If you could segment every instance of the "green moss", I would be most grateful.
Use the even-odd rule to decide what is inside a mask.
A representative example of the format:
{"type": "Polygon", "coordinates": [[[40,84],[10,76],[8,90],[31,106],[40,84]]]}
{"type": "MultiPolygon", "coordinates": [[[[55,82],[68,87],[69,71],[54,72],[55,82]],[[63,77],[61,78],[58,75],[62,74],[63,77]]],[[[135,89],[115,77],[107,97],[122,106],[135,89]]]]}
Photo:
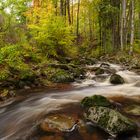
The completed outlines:
{"type": "Polygon", "coordinates": [[[71,74],[64,70],[58,69],[54,72],[56,73],[51,74],[49,77],[49,78],[52,82],[59,83],[67,83],[75,81],[74,80],[74,78],[71,74]]]}
{"type": "Polygon", "coordinates": [[[86,108],[94,106],[103,106],[108,107],[106,106],[111,106],[111,104],[109,100],[103,96],[99,95],[94,95],[90,97],[86,97],[81,101],[81,105],[86,108]]]}
{"type": "Polygon", "coordinates": [[[0,69],[0,81],[8,80],[6,79],[8,78],[10,74],[9,70],[5,67],[1,68],[0,69]]]}

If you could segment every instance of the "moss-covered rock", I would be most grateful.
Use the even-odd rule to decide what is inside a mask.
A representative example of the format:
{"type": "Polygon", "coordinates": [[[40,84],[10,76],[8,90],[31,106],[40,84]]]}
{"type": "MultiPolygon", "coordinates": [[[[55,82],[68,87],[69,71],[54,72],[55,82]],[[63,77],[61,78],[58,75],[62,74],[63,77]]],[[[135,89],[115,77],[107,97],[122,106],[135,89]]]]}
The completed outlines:
{"type": "Polygon", "coordinates": [[[53,82],[58,83],[65,83],[74,82],[74,76],[67,72],[68,71],[61,70],[57,70],[54,74],[50,76],[50,80],[53,82]]]}
{"type": "Polygon", "coordinates": [[[80,68],[73,68],[71,71],[71,72],[74,77],[74,78],[78,78],[83,79],[85,78],[86,71],[82,68],[78,67],[80,68]]]}
{"type": "Polygon", "coordinates": [[[90,108],[89,108],[88,112],[84,115],[86,119],[94,123],[101,128],[110,134],[114,136],[121,134],[125,132],[135,132],[137,128],[137,126],[129,119],[124,116],[118,112],[112,109],[105,107],[95,106],[90,108]]]}
{"type": "Polygon", "coordinates": [[[119,75],[118,74],[115,74],[111,75],[110,79],[110,83],[115,84],[121,84],[125,83],[124,79],[119,75]]]}
{"type": "Polygon", "coordinates": [[[111,104],[109,100],[103,96],[99,95],[94,95],[90,97],[86,97],[81,101],[81,105],[86,108],[88,108],[94,106],[102,106],[106,107],[111,106],[111,104]]]}

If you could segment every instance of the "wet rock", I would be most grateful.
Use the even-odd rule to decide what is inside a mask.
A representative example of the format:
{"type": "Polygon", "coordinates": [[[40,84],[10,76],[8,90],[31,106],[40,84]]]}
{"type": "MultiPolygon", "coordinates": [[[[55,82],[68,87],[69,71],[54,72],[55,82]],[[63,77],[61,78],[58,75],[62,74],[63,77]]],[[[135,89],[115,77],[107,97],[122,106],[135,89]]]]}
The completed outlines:
{"type": "Polygon", "coordinates": [[[81,105],[86,108],[88,108],[94,106],[102,106],[107,107],[111,106],[111,104],[109,100],[103,96],[99,95],[94,95],[90,97],[86,97],[81,101],[81,105]]]}
{"type": "Polygon", "coordinates": [[[104,73],[104,69],[100,68],[99,68],[95,71],[95,75],[105,74],[104,73]]]}
{"type": "Polygon", "coordinates": [[[110,83],[115,84],[123,84],[125,82],[123,78],[119,75],[118,74],[115,74],[111,75],[110,79],[110,83]]]}
{"type": "Polygon", "coordinates": [[[131,105],[125,108],[124,109],[125,112],[131,115],[140,116],[140,106],[138,105],[131,105]]]}
{"type": "Polygon", "coordinates": [[[26,87],[26,83],[24,81],[20,81],[16,83],[16,88],[24,88],[25,85],[26,87]]]}
{"type": "Polygon", "coordinates": [[[41,130],[42,130],[46,132],[51,132],[55,133],[62,132],[69,129],[74,125],[75,121],[73,118],[65,115],[54,115],[47,117],[40,125],[41,130]]]}
{"type": "Polygon", "coordinates": [[[94,106],[96,107],[93,107],[89,108],[88,112],[84,115],[86,119],[94,123],[108,133],[113,136],[116,136],[123,133],[131,132],[135,132],[137,128],[137,126],[129,119],[124,116],[118,112],[114,110],[110,109],[106,107],[94,106]]]}
{"type": "Polygon", "coordinates": [[[109,68],[111,66],[107,63],[101,63],[100,67],[107,68],[109,68]]]}
{"type": "Polygon", "coordinates": [[[137,87],[140,87],[140,81],[136,82],[137,83],[133,86],[137,87]]]}
{"type": "Polygon", "coordinates": [[[27,90],[31,89],[32,88],[28,86],[24,86],[24,89],[27,90]]]}

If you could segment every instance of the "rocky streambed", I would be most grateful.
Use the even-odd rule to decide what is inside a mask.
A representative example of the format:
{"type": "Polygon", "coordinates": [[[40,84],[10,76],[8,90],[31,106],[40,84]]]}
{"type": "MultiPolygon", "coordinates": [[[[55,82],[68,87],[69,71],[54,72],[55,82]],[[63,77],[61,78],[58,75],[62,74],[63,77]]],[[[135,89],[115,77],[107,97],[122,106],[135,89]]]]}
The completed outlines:
{"type": "Polygon", "coordinates": [[[140,90],[139,86],[140,76],[133,72],[131,72],[118,65],[102,63],[100,63],[93,66],[88,66],[86,69],[87,73],[86,75],[86,79],[77,80],[69,86],[72,88],[66,90],[60,91],[52,91],[48,93],[44,90],[39,92],[36,94],[31,94],[18,102],[14,102],[8,105],[1,106],[0,111],[0,139],[3,140],[139,140],[140,138],[140,90]]]}
{"type": "Polygon", "coordinates": [[[128,140],[139,139],[139,130],[140,132],[139,124],[140,118],[139,120],[139,115],[133,114],[133,111],[128,113],[125,109],[125,104],[129,104],[130,102],[134,104],[140,105],[139,103],[133,100],[127,98],[121,97],[114,97],[114,103],[112,99],[108,99],[107,99],[101,96],[97,96],[95,95],[87,99],[85,102],[85,98],[81,103],[76,103],[68,104],[64,106],[62,106],[62,109],[53,112],[46,115],[44,119],[38,124],[36,131],[33,136],[33,135],[28,137],[28,139],[31,139],[31,137],[36,137],[37,139],[42,140],[49,140],[47,139],[56,140],[90,140],[124,140],[128,140]],[[91,98],[96,98],[96,101],[94,99],[93,107],[83,108],[83,105],[87,107],[88,104],[91,100],[91,98]],[[104,98],[108,102],[103,102],[102,101],[100,105],[100,100],[104,101],[104,98]],[[109,100],[111,101],[111,104],[108,104],[109,100]],[[106,106],[106,105],[109,107],[103,107],[103,105],[106,106]],[[125,100],[127,102],[121,102],[125,100]],[[98,100],[97,98],[98,98],[101,98],[98,100]]]}

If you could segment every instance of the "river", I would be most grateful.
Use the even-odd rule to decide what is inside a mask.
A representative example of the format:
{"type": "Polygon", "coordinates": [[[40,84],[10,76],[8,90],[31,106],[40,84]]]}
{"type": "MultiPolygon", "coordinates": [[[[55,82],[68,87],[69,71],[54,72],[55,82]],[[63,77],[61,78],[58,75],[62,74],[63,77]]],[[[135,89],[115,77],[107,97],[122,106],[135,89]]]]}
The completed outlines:
{"type": "MultiPolygon", "coordinates": [[[[106,74],[104,74],[100,76],[95,76],[94,73],[87,72],[87,78],[83,80],[78,81],[71,84],[73,88],[70,90],[58,91],[54,91],[49,93],[44,90],[34,94],[31,93],[30,95],[20,101],[11,102],[10,104],[3,106],[0,107],[0,140],[22,140],[26,139],[26,136],[33,131],[35,125],[41,120],[44,115],[56,110],[60,110],[61,109],[63,105],[67,104],[76,103],[86,96],[90,96],[95,94],[97,95],[99,94],[113,99],[119,99],[123,98],[124,102],[124,99],[128,99],[136,101],[138,103],[140,100],[140,76],[133,72],[126,70],[122,67],[118,65],[110,64],[111,68],[116,70],[117,74],[121,75],[124,79],[125,80],[125,84],[121,85],[112,85],[109,81],[110,75],[106,74]]],[[[136,122],[139,126],[140,124],[139,119],[137,119],[136,122]]],[[[140,139],[140,138],[135,138],[135,140],[136,140],[140,139]]],[[[88,66],[91,67],[96,67],[94,66],[88,66]]],[[[31,139],[34,140],[34,138],[31,139]]]]}

